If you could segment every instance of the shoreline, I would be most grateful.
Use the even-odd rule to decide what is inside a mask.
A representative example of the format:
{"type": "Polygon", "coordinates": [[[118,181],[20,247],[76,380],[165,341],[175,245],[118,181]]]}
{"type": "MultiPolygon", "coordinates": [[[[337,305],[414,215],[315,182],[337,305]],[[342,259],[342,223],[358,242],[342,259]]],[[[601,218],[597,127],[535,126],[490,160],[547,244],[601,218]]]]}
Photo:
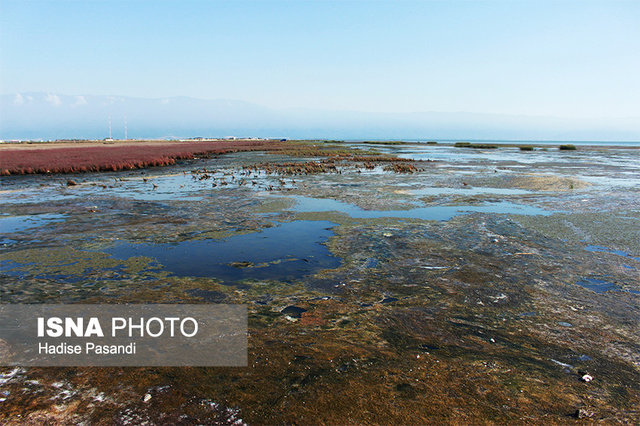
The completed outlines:
{"type": "MultiPolygon", "coordinates": [[[[302,140],[254,139],[154,140],[60,140],[48,142],[21,141],[0,143],[0,176],[35,174],[56,174],[130,170],[171,165],[180,160],[192,159],[198,156],[220,155],[240,151],[267,151],[313,143],[338,146],[366,145],[372,147],[419,146],[442,147],[454,147],[467,150],[518,148],[522,151],[544,150],[551,151],[561,150],[566,144],[552,145],[548,143],[502,143],[495,141],[491,143],[461,142],[438,142],[394,141],[388,140],[374,141],[302,140]]],[[[572,148],[565,151],[587,151],[627,150],[640,149],[640,146],[610,145],[577,145],[569,144],[572,148]]]]}

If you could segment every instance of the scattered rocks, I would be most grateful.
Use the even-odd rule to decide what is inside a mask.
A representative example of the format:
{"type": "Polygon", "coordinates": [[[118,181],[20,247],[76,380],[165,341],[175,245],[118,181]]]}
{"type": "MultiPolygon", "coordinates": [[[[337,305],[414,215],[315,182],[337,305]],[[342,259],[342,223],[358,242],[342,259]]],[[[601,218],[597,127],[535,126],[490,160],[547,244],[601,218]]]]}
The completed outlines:
{"type": "Polygon", "coordinates": [[[593,377],[592,376],[588,374],[584,374],[581,378],[582,381],[587,383],[592,381],[593,379],[593,377]]]}
{"type": "Polygon", "coordinates": [[[236,268],[247,268],[253,266],[253,263],[249,261],[234,261],[236,262],[231,262],[229,265],[236,268]]]}
{"type": "Polygon", "coordinates": [[[581,419],[590,418],[594,416],[593,412],[589,410],[584,408],[580,408],[575,411],[574,416],[576,418],[581,419]]]}

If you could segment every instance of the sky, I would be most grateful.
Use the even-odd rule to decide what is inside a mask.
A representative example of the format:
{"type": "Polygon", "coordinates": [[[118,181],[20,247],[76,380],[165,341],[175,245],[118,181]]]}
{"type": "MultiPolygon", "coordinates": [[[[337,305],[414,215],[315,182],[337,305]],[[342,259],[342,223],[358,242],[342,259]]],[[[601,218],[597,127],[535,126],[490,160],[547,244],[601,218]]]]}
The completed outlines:
{"type": "Polygon", "coordinates": [[[90,1],[0,1],[0,93],[41,92],[75,95],[115,95],[151,98],[180,96],[240,100],[272,108],[304,108],[337,111],[389,112],[467,112],[576,118],[640,117],[640,1],[550,1],[540,0],[480,1],[239,1],[90,1]]]}

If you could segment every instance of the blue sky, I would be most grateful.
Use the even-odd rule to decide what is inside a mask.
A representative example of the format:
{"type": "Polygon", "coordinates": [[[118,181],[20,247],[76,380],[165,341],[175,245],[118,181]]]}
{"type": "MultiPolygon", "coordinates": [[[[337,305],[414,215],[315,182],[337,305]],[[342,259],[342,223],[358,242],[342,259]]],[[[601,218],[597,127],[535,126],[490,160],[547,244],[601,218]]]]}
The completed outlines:
{"type": "Polygon", "coordinates": [[[149,97],[188,96],[209,99],[235,99],[277,108],[302,108],[382,112],[459,111],[583,118],[640,117],[640,1],[632,1],[306,1],[16,1],[0,0],[0,93],[41,92],[149,97]]]}

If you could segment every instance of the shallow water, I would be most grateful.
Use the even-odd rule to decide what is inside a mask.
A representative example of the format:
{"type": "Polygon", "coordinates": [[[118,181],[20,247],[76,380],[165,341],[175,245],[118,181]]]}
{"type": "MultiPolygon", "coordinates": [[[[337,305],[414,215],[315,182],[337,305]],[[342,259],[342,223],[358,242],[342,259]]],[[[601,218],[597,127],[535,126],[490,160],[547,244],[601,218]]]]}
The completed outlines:
{"type": "Polygon", "coordinates": [[[26,216],[12,216],[4,214],[6,215],[0,215],[0,235],[7,233],[14,233],[24,231],[33,228],[43,226],[48,224],[63,221],[67,215],[61,214],[38,214],[26,216]]]}
{"type": "Polygon", "coordinates": [[[522,189],[506,188],[478,187],[453,188],[439,187],[425,187],[427,188],[410,189],[410,193],[420,196],[460,195],[469,195],[469,196],[482,194],[501,195],[523,195],[532,194],[532,191],[522,189]]]}
{"type": "Polygon", "coordinates": [[[0,224],[9,244],[0,247],[0,301],[7,303],[236,303],[249,306],[250,366],[238,369],[29,369],[0,371],[0,422],[17,418],[61,423],[61,413],[73,413],[76,422],[179,423],[187,412],[201,415],[199,423],[232,423],[219,413],[231,413],[256,424],[343,423],[346,417],[357,423],[474,423],[478,418],[502,422],[562,423],[587,401],[595,420],[635,424],[640,420],[640,360],[639,354],[640,282],[637,275],[640,210],[636,152],[622,150],[562,152],[556,150],[520,152],[513,148],[482,151],[441,146],[361,147],[438,161],[418,164],[423,170],[409,175],[386,172],[381,164],[369,171],[354,162],[339,165],[340,173],[296,176],[243,174],[242,165],[268,161],[307,161],[254,153],[240,153],[143,171],[65,176],[22,176],[3,178],[0,199],[0,224]],[[550,188],[528,180],[532,173],[593,182],[574,190],[564,183],[550,188]],[[580,380],[583,369],[596,377],[590,384],[580,380]],[[70,176],[78,185],[65,185],[70,176]]]}
{"type": "Polygon", "coordinates": [[[611,148],[603,151],[595,151],[580,147],[575,151],[558,151],[556,146],[530,151],[521,151],[516,147],[501,147],[497,149],[483,149],[457,148],[450,145],[408,145],[392,146],[363,144],[358,146],[362,149],[369,149],[373,146],[379,151],[396,155],[402,158],[417,160],[432,160],[444,162],[450,167],[459,167],[476,171],[485,170],[489,167],[504,167],[535,172],[546,170],[566,176],[575,176],[580,175],[587,181],[603,185],[632,187],[637,185],[637,179],[640,179],[640,162],[638,158],[640,150],[611,148]]]}
{"type": "Polygon", "coordinates": [[[518,214],[523,215],[549,215],[553,212],[534,206],[517,204],[505,201],[501,202],[485,203],[475,205],[421,207],[404,210],[365,210],[356,205],[331,199],[323,199],[298,196],[294,196],[296,203],[292,210],[299,212],[329,212],[334,211],[348,214],[351,218],[410,218],[428,220],[447,221],[458,215],[474,213],[518,214]]]}
{"type": "Polygon", "coordinates": [[[616,291],[627,292],[635,294],[640,294],[640,290],[624,289],[619,285],[615,283],[609,282],[607,280],[595,278],[584,278],[576,282],[576,284],[582,287],[593,291],[600,294],[611,291],[616,291]]]}
{"type": "Polygon", "coordinates": [[[137,256],[152,257],[166,270],[177,276],[209,277],[218,279],[228,284],[248,279],[257,280],[277,280],[289,282],[320,270],[334,268],[340,265],[340,260],[331,254],[324,244],[333,235],[331,228],[336,224],[326,221],[295,221],[277,225],[257,232],[220,239],[191,240],[170,244],[140,244],[121,242],[104,251],[119,259],[126,259],[137,256]]]}
{"type": "Polygon", "coordinates": [[[619,256],[626,257],[636,260],[640,262],[640,257],[632,256],[632,255],[621,250],[612,249],[604,246],[594,245],[589,245],[585,247],[585,250],[592,252],[600,252],[614,254],[619,256]]]}

